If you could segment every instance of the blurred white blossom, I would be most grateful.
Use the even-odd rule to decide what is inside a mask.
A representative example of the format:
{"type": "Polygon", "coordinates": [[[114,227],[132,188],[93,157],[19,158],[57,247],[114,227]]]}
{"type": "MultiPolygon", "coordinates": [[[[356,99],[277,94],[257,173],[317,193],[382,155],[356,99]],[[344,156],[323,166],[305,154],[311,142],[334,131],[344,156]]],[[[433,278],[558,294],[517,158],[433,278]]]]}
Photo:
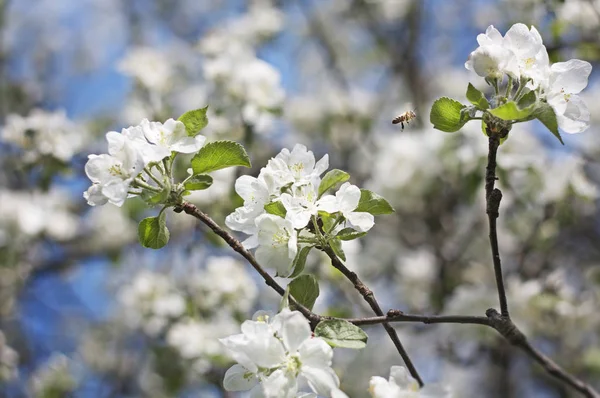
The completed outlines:
{"type": "Polygon", "coordinates": [[[35,108],[28,116],[13,114],[8,115],[0,136],[3,141],[13,144],[24,150],[23,160],[29,163],[37,162],[43,156],[53,157],[66,163],[76,154],[80,152],[89,139],[86,128],[69,120],[64,111],[50,112],[35,108]]]}

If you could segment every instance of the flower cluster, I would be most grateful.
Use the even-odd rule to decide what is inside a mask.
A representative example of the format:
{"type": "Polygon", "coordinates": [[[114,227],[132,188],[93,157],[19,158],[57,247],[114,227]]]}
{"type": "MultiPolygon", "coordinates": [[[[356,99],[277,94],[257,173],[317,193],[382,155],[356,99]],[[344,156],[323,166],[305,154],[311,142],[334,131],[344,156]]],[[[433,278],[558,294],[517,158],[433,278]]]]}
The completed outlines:
{"type": "Polygon", "coordinates": [[[520,82],[519,94],[532,90],[536,91],[540,100],[545,101],[554,108],[560,128],[568,133],[580,133],[589,127],[590,113],[585,103],[577,96],[587,85],[588,79],[592,68],[590,63],[576,59],[572,59],[566,62],[560,62],[550,65],[547,51],[541,36],[534,26],[529,29],[526,25],[519,23],[512,26],[504,36],[493,26],[489,26],[484,34],[478,35],[477,40],[480,46],[471,53],[465,65],[467,69],[474,71],[479,75],[496,85],[502,81],[504,75],[508,75],[511,90],[513,79],[520,82]]]}
{"type": "Polygon", "coordinates": [[[266,167],[262,168],[258,177],[242,176],[235,183],[236,192],[242,197],[245,203],[226,218],[226,224],[229,228],[251,235],[244,243],[245,248],[256,248],[256,258],[265,266],[275,268],[279,276],[287,276],[290,272],[290,267],[298,251],[298,243],[310,243],[315,236],[316,216],[321,212],[337,215],[337,229],[347,227],[359,232],[367,232],[374,224],[374,216],[368,212],[356,212],[361,196],[360,188],[345,182],[334,195],[320,195],[321,174],[328,168],[328,154],[316,162],[314,154],[303,145],[297,144],[291,152],[285,148],[274,158],[270,159],[266,167]],[[278,210],[265,210],[274,207],[278,210]]]}
{"type": "Polygon", "coordinates": [[[251,396],[270,398],[314,397],[316,395],[298,392],[298,377],[305,379],[312,390],[321,396],[341,398],[347,396],[339,388],[339,379],[331,367],[333,350],[324,340],[318,337],[312,337],[309,322],[297,311],[291,311],[286,308],[273,317],[263,312],[256,313],[251,321],[245,321],[241,327],[242,333],[220,340],[227,348],[238,364],[232,366],[225,374],[224,386],[227,391],[243,391],[252,389],[251,396]]]}
{"type": "Polygon", "coordinates": [[[170,182],[167,176],[167,165],[160,163],[174,152],[189,154],[197,151],[204,145],[205,137],[201,135],[189,136],[183,122],[172,119],[167,120],[164,124],[159,122],[150,122],[145,118],[140,125],[122,129],[121,133],[113,131],[107,133],[106,138],[108,142],[108,154],[94,155],[88,155],[89,159],[85,166],[85,171],[93,185],[83,194],[89,205],[102,205],[109,202],[120,207],[128,197],[140,195],[145,191],[159,193],[163,191],[164,185],[170,182]],[[150,184],[153,180],[159,187],[150,184]],[[146,172],[146,177],[140,173],[146,172]]]}
{"type": "Polygon", "coordinates": [[[23,160],[28,163],[33,163],[44,157],[52,157],[66,163],[87,143],[87,133],[85,129],[68,119],[64,111],[49,112],[35,108],[27,117],[14,114],[7,115],[6,123],[1,132],[2,140],[20,147],[24,152],[23,160]]]}
{"type": "Polygon", "coordinates": [[[390,370],[390,376],[388,380],[378,376],[371,377],[369,391],[373,398],[438,398],[449,398],[450,394],[445,388],[435,385],[428,385],[421,389],[415,379],[411,377],[405,368],[401,366],[392,366],[390,370]]]}
{"type": "Polygon", "coordinates": [[[186,301],[184,297],[170,281],[161,274],[148,271],[145,271],[138,274],[130,285],[125,286],[119,293],[119,299],[126,310],[128,322],[135,327],[141,326],[148,335],[158,335],[169,323],[169,321],[177,318],[184,314],[186,307],[186,301]]]}

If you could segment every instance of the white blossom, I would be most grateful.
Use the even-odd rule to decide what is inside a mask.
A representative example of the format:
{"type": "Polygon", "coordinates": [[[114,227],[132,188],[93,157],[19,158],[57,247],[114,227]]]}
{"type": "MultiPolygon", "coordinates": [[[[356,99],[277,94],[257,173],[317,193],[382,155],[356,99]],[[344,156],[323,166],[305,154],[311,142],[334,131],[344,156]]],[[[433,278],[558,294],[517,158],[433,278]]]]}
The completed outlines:
{"type": "Polygon", "coordinates": [[[36,162],[41,156],[50,156],[65,162],[70,160],[75,154],[81,150],[88,138],[88,134],[85,128],[76,124],[68,119],[64,111],[49,112],[35,108],[27,117],[14,114],[8,115],[0,136],[3,141],[17,145],[25,151],[24,160],[29,163],[36,162]]]}
{"type": "Polygon", "coordinates": [[[366,232],[372,228],[374,224],[374,216],[367,212],[357,212],[353,211],[358,207],[361,195],[360,189],[356,186],[346,182],[340,188],[336,193],[335,197],[332,195],[326,195],[320,199],[320,207],[327,212],[332,213],[339,211],[345,218],[350,227],[360,232],[366,232]]]}
{"type": "Polygon", "coordinates": [[[279,276],[287,276],[290,271],[290,267],[297,253],[297,233],[290,221],[274,215],[268,214],[263,214],[256,219],[256,224],[258,229],[256,243],[258,247],[256,251],[256,257],[259,262],[266,267],[275,268],[279,276]]]}
{"type": "Polygon", "coordinates": [[[544,90],[545,97],[548,103],[552,106],[556,113],[559,126],[562,130],[568,133],[579,133],[589,128],[590,113],[586,105],[578,95],[587,85],[592,68],[591,64],[585,61],[576,59],[572,59],[566,62],[560,62],[553,64],[550,68],[550,75],[546,86],[544,90]]]}
{"type": "Polygon", "coordinates": [[[392,366],[390,370],[390,376],[388,380],[378,376],[373,376],[370,381],[370,386],[369,391],[373,398],[449,398],[450,395],[447,389],[434,385],[428,385],[421,389],[418,383],[408,372],[403,366],[392,366]]]}
{"type": "Polygon", "coordinates": [[[84,194],[84,198],[88,201],[88,204],[92,206],[105,204],[107,201],[118,206],[122,206],[129,193],[129,188],[134,179],[140,174],[145,165],[140,151],[128,140],[123,140],[121,148],[109,147],[109,154],[96,155],[94,154],[88,156],[88,161],[85,166],[85,170],[86,174],[93,184],[84,194]]]}
{"type": "Polygon", "coordinates": [[[119,62],[118,67],[119,71],[138,80],[142,84],[146,87],[152,90],[163,91],[168,89],[174,74],[174,69],[169,57],[159,51],[150,47],[138,47],[129,51],[123,59],[119,62]]]}
{"type": "Polygon", "coordinates": [[[336,396],[341,396],[339,390],[339,379],[331,367],[333,350],[325,341],[317,337],[312,337],[308,321],[297,311],[283,310],[273,318],[270,324],[263,321],[247,321],[242,324],[242,333],[221,340],[238,363],[228,370],[225,376],[224,387],[230,391],[240,391],[252,389],[251,395],[269,398],[282,398],[302,396],[298,394],[298,377],[304,377],[315,394],[329,397],[335,392],[336,396]]]}

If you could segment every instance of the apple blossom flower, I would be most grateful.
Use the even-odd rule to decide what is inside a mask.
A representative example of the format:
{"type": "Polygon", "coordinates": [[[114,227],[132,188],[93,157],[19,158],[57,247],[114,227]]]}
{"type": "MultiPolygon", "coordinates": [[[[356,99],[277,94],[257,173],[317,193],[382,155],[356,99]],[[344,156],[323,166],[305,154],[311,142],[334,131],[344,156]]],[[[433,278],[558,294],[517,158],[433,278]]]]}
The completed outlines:
{"type": "MultiPolygon", "coordinates": [[[[298,229],[306,227],[310,220],[311,216],[316,215],[319,210],[331,210],[331,205],[326,209],[324,206],[327,199],[321,199],[317,200],[318,193],[316,187],[310,182],[299,185],[293,185],[289,190],[294,194],[285,193],[281,194],[281,202],[286,210],[286,219],[290,221],[293,227],[298,229]]],[[[337,207],[333,212],[338,211],[337,207]]]]}
{"type": "Polygon", "coordinates": [[[318,395],[344,397],[339,390],[339,379],[331,367],[333,349],[321,338],[312,336],[308,321],[297,311],[291,311],[286,308],[273,318],[269,324],[263,321],[245,321],[242,325],[242,333],[220,340],[227,348],[238,364],[232,366],[226,373],[224,380],[224,388],[229,391],[242,391],[251,389],[251,396],[271,398],[306,397],[305,393],[298,394],[298,378],[301,377],[307,380],[311,389],[318,395]]]}
{"type": "Polygon", "coordinates": [[[533,27],[529,28],[521,23],[513,25],[504,36],[492,25],[487,28],[485,34],[478,35],[477,40],[480,47],[471,53],[465,65],[467,69],[475,71],[480,76],[501,79],[504,73],[516,79],[523,78],[533,79],[533,87],[537,86],[538,82],[547,77],[549,64],[548,55],[539,32],[533,27]]]}
{"type": "Polygon", "coordinates": [[[263,214],[256,219],[256,223],[258,231],[255,242],[258,246],[255,254],[258,261],[266,267],[275,268],[279,276],[287,276],[290,271],[290,267],[297,253],[297,233],[290,221],[271,214],[263,214]]]}
{"type": "Polygon", "coordinates": [[[498,30],[493,25],[488,27],[485,34],[478,35],[477,40],[480,46],[474,51],[469,56],[465,66],[468,70],[474,71],[480,76],[500,79],[505,73],[515,76],[518,74],[517,61],[514,53],[505,47],[504,43],[504,39],[498,30]]]}
{"type": "Polygon", "coordinates": [[[170,118],[164,124],[159,122],[150,122],[146,119],[143,119],[140,126],[146,139],[157,148],[160,148],[165,154],[161,159],[169,155],[173,152],[188,154],[196,152],[201,149],[207,138],[199,134],[193,137],[187,135],[185,126],[183,122],[170,118]]]}
{"type": "Polygon", "coordinates": [[[227,216],[225,220],[226,225],[233,230],[239,231],[251,235],[256,233],[256,226],[255,221],[257,217],[265,213],[264,206],[269,203],[270,197],[268,188],[263,178],[259,174],[259,178],[248,176],[242,176],[237,179],[235,183],[235,190],[244,200],[244,206],[238,208],[232,213],[227,216]]]}
{"type": "MultiPolygon", "coordinates": [[[[328,156],[326,153],[319,161],[315,163],[315,158],[312,151],[307,150],[306,146],[300,144],[296,144],[291,152],[285,147],[275,158],[276,160],[282,161],[285,165],[288,172],[294,179],[296,183],[313,182],[314,186],[318,186],[320,181],[320,175],[329,167],[328,156]]],[[[274,162],[273,165],[278,164],[281,168],[281,163],[274,162]]]]}
{"type": "Polygon", "coordinates": [[[444,388],[434,385],[428,385],[421,389],[416,381],[403,366],[392,366],[390,370],[390,377],[388,380],[378,376],[371,377],[369,391],[373,398],[446,398],[450,397],[449,392],[444,388]]]}
{"type": "Polygon", "coordinates": [[[358,207],[361,195],[360,189],[356,186],[346,182],[340,188],[335,195],[329,195],[323,196],[320,200],[319,205],[321,209],[329,213],[341,212],[346,219],[347,223],[354,229],[360,232],[366,232],[372,228],[374,224],[374,216],[367,212],[357,212],[353,211],[358,207]]]}
{"type": "Polygon", "coordinates": [[[105,204],[107,201],[121,207],[129,193],[129,188],[134,179],[140,174],[144,167],[144,163],[140,152],[130,140],[122,140],[119,144],[111,143],[109,134],[106,135],[109,142],[109,154],[96,155],[92,154],[88,156],[88,161],[85,166],[85,170],[86,174],[93,184],[84,194],[84,198],[88,201],[88,204],[92,206],[105,204]]]}
{"type": "Polygon", "coordinates": [[[579,133],[589,128],[590,113],[586,105],[578,95],[587,85],[592,66],[589,62],[576,59],[572,59],[566,62],[560,62],[553,64],[550,68],[550,75],[548,80],[543,89],[544,96],[546,100],[553,108],[556,113],[559,126],[562,130],[568,133],[579,133]]]}

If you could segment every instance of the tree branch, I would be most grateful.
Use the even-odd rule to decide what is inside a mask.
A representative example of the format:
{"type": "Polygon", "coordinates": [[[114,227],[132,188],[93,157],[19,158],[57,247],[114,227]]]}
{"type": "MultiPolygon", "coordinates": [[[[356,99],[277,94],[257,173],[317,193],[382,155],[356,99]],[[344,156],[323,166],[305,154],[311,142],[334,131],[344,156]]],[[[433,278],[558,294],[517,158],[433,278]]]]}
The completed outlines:
{"type": "Polygon", "coordinates": [[[501,191],[494,187],[497,178],[495,174],[496,168],[496,160],[497,150],[500,144],[500,136],[492,131],[488,127],[489,142],[488,163],[487,163],[485,180],[486,202],[486,212],[488,216],[489,228],[489,236],[492,253],[495,275],[498,293],[501,312],[503,316],[508,317],[509,315],[505,289],[502,272],[498,243],[496,222],[499,215],[499,208],[502,195],[501,191]]]}
{"type": "MultiPolygon", "coordinates": [[[[275,290],[279,295],[283,296],[286,290],[275,281],[273,277],[260,265],[252,254],[244,248],[241,242],[235,238],[222,228],[207,215],[198,209],[194,204],[187,202],[183,202],[180,206],[175,208],[174,211],[179,212],[184,211],[185,213],[193,216],[209,227],[213,232],[219,236],[235,251],[244,257],[260,275],[268,286],[275,290]]],[[[310,321],[313,326],[320,321],[320,317],[298,302],[291,295],[289,299],[306,318],[310,321]]]]}
{"type": "MultiPolygon", "coordinates": [[[[329,246],[327,246],[322,249],[330,258],[333,266],[337,269],[351,282],[352,282],[355,288],[362,296],[376,314],[380,317],[384,315],[379,304],[375,298],[374,294],[360,279],[357,274],[348,269],[335,254],[329,246]]],[[[411,360],[406,350],[403,346],[395,330],[387,321],[383,321],[382,324],[401,356],[412,377],[416,379],[421,387],[424,384],[419,374],[411,360]]]]}

